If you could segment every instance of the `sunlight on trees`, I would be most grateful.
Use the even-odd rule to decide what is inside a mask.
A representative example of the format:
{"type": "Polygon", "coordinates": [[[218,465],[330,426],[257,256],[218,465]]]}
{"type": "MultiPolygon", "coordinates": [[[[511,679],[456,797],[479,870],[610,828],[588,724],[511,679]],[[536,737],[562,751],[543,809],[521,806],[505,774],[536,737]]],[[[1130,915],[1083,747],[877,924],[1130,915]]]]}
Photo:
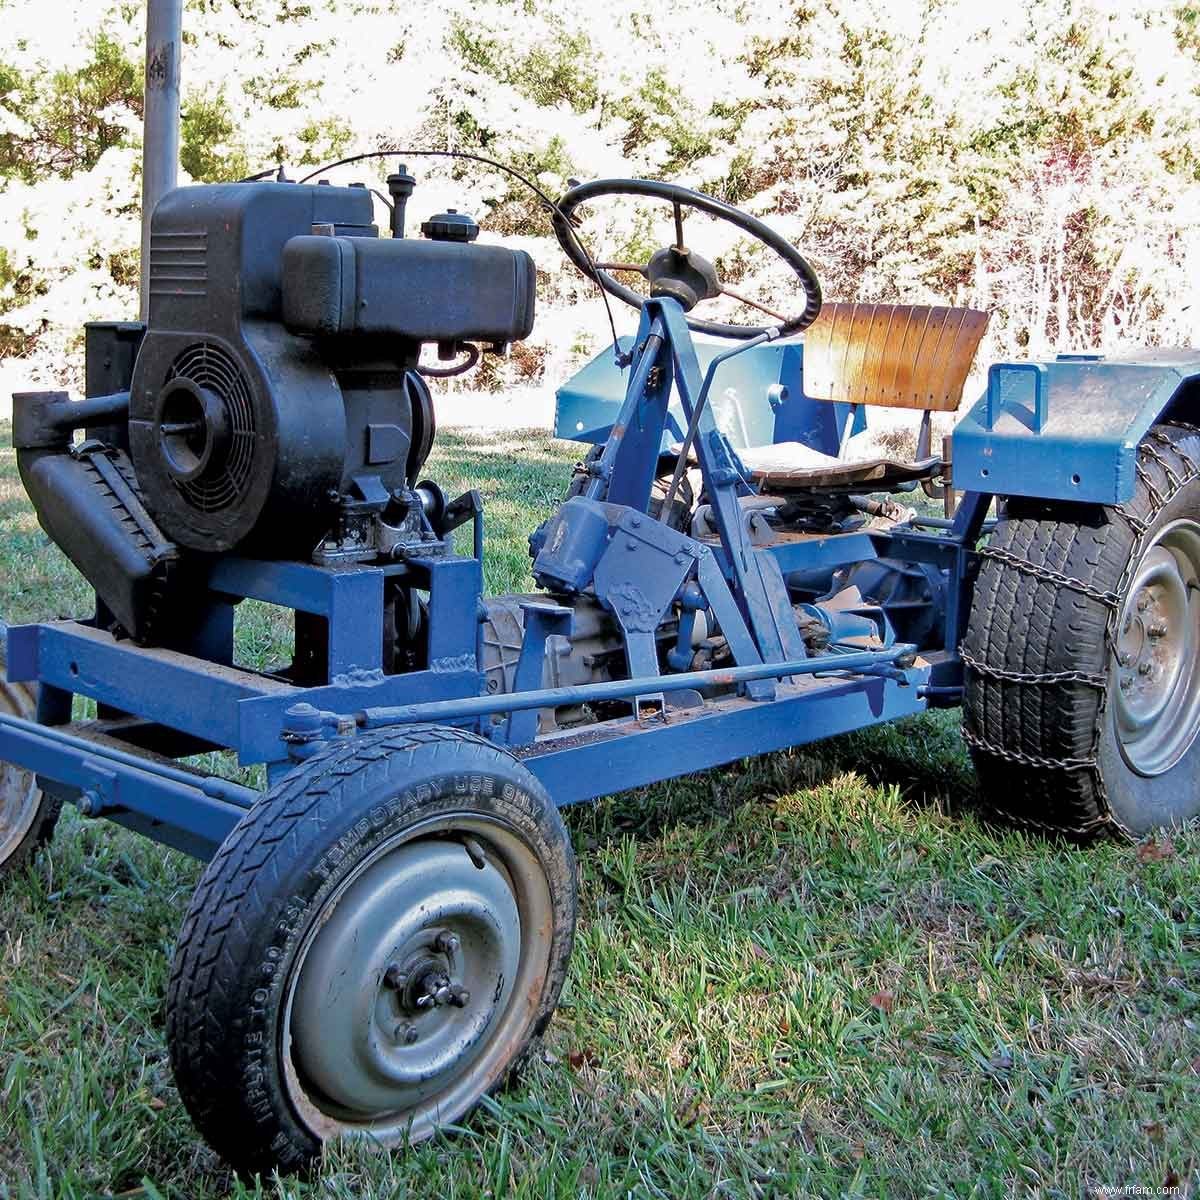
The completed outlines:
{"type": "MultiPolygon", "coordinates": [[[[417,147],[471,149],[517,166],[557,195],[571,176],[638,175],[676,179],[766,215],[811,256],[831,298],[971,303],[995,310],[984,357],[1022,357],[1060,350],[1200,342],[1200,5],[1092,0],[791,0],[664,0],[649,8],[626,0],[564,5],[542,0],[447,0],[437,15],[401,0],[187,0],[182,167],[192,180],[227,180],[283,162],[296,171],[362,148],[417,147]]],[[[84,320],[135,311],[142,6],[105,0],[3,0],[5,36],[0,56],[0,355],[20,355],[30,378],[58,379],[84,320]]],[[[513,236],[536,256],[544,308],[528,362],[488,371],[488,383],[553,381],[599,343],[603,320],[591,289],[564,265],[538,202],[498,171],[415,158],[418,214],[449,203],[475,212],[489,236],[513,236]]],[[[786,305],[788,282],[728,235],[699,245],[764,297],[786,305]]],[[[612,210],[589,219],[586,233],[607,253],[655,243],[646,212],[612,210]]],[[[377,181],[388,167],[370,164],[337,177],[377,181]]]]}

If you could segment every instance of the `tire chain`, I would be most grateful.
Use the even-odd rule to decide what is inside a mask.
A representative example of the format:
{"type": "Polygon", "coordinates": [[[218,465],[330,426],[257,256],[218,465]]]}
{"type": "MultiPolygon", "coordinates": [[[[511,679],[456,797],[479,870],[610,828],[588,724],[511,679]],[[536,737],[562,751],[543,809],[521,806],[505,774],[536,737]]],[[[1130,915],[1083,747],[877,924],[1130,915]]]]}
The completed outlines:
{"type": "MultiPolygon", "coordinates": [[[[1106,676],[1076,671],[1036,673],[1010,671],[979,662],[959,645],[959,653],[965,667],[996,680],[1042,685],[1076,682],[1099,688],[1100,698],[1090,754],[1058,759],[1010,749],[972,733],[963,722],[960,733],[968,746],[1002,760],[1034,770],[1091,771],[1103,815],[1073,829],[1074,833],[1087,836],[1103,828],[1114,828],[1133,841],[1135,835],[1114,815],[1099,766],[1099,752],[1108,695],[1106,676]]],[[[989,558],[1044,581],[1073,590],[1104,605],[1108,610],[1104,644],[1111,655],[1115,652],[1117,623],[1124,595],[1138,563],[1149,524],[1120,504],[1106,507],[1125,522],[1132,536],[1132,546],[1117,590],[1106,591],[998,548],[984,547],[976,552],[982,558],[989,558]]],[[[1136,471],[1155,509],[1161,509],[1187,484],[1200,477],[1200,466],[1157,426],[1138,445],[1136,471]],[[1158,465],[1167,481],[1165,494],[1156,486],[1143,461],[1143,456],[1158,465]],[[1184,475],[1178,476],[1154,443],[1167,446],[1184,464],[1184,475]]],[[[1030,817],[1004,814],[1005,822],[1038,833],[1063,833],[1062,827],[1030,817]]],[[[1170,426],[1200,437],[1200,426],[1171,421],[1170,426]]]]}
{"type": "Polygon", "coordinates": [[[1020,556],[998,548],[985,547],[977,551],[979,557],[992,559],[1045,582],[1075,591],[1110,608],[1120,607],[1120,595],[1116,592],[1097,589],[1081,580],[1050,568],[1035,564],[1020,556]]]}
{"type": "Polygon", "coordinates": [[[1027,672],[995,667],[977,659],[964,649],[960,649],[960,657],[964,665],[980,675],[1002,682],[1009,682],[1021,684],[1040,685],[1077,683],[1100,689],[1107,687],[1107,679],[1103,675],[1081,671],[1027,672]]]}

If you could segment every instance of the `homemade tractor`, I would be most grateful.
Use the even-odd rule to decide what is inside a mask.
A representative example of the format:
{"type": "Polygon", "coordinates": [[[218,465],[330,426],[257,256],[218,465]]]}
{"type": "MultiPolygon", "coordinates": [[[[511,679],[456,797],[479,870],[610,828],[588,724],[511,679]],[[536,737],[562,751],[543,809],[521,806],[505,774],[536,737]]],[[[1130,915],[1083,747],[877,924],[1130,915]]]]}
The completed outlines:
{"type": "Polygon", "coordinates": [[[586,369],[560,393],[559,430],[596,441],[562,503],[530,537],[534,594],[483,596],[484,507],[477,491],[448,499],[422,472],[434,437],[434,408],[417,360],[425,344],[451,359],[522,340],[534,325],[535,268],[524,252],[477,242],[470,218],[447,211],[402,237],[411,176],[393,174],[393,237],[378,236],[369,189],[264,181],[169,190],[152,213],[146,322],[88,326],[85,399],[47,392],[14,397],[13,435],[21,476],[43,527],[95,589],[93,614],[7,630],[7,682],[0,691],[0,864],[10,869],[48,838],[64,801],[209,861],[177,941],[166,1027],[179,1092],[206,1139],[239,1168],[295,1167],[339,1135],[396,1146],[456,1122],[506,1077],[550,1019],[565,975],[575,919],[575,864],[557,807],[944,706],[960,705],[985,800],[1019,824],[1078,840],[1105,833],[1135,836],[1200,812],[1200,434],[1200,352],[1156,352],[1116,362],[1091,356],[991,367],[986,393],[954,430],[951,454],[933,451],[928,414],[955,410],[987,316],[965,309],[825,304],[806,260],[762,222],[709,197],[662,183],[623,179],[576,185],[552,210],[563,251],[613,295],[641,309],[637,335],[586,369]],[[696,314],[725,290],[717,268],[682,240],[683,215],[690,207],[732,222],[786,261],[800,286],[796,314],[762,328],[706,323],[696,314]],[[624,193],[662,201],[676,234],[644,264],[593,263],[574,228],[580,206],[624,193]],[[295,611],[294,661],[272,674],[234,664],[234,609],[247,597],[295,611]],[[870,404],[924,413],[918,461],[849,462],[838,454],[870,404]],[[219,748],[266,769],[263,791],[208,774],[182,760],[219,748]],[[920,515],[906,495],[959,493],[947,516],[920,515]]]}

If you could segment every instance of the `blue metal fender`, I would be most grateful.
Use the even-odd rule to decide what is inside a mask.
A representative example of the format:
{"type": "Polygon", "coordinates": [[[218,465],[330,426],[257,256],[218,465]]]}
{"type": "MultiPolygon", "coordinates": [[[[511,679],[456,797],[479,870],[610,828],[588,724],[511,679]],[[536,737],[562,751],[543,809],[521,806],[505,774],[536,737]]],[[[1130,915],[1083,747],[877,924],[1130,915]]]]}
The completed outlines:
{"type": "MultiPolygon", "coordinates": [[[[837,455],[846,420],[853,420],[851,434],[867,427],[861,406],[852,414],[849,405],[809,399],[803,392],[803,343],[798,340],[786,339],[752,348],[720,365],[710,400],[715,422],[736,449],[796,440],[829,455],[837,455]]],[[[554,434],[559,438],[603,445],[624,402],[629,378],[615,363],[612,348],[605,349],[557,390],[554,434]]],[[[671,403],[660,449],[665,452],[682,441],[687,424],[676,396],[671,403]]],[[[706,370],[712,359],[733,343],[697,337],[694,343],[701,371],[706,370]]],[[[625,336],[618,341],[622,352],[630,352],[635,339],[625,336]]]]}
{"type": "Polygon", "coordinates": [[[1153,424],[1165,415],[1200,421],[1200,349],[1147,350],[1116,358],[1093,355],[1062,355],[1049,363],[995,363],[989,370],[987,391],[962,419],[953,433],[953,478],[955,487],[965,491],[1106,504],[1121,503],[1133,497],[1137,445],[1153,424]]]}

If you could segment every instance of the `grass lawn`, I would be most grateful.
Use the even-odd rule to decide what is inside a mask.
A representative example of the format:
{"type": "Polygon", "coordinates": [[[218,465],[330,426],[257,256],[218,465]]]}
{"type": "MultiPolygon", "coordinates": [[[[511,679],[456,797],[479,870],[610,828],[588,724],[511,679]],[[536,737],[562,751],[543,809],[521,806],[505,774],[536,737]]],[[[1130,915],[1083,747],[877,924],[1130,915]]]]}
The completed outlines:
{"type": "MultiPolygon", "coordinates": [[[[463,1130],[409,1152],[378,1157],[341,1147],[307,1178],[238,1182],[197,1138],[172,1086],[163,1037],[163,999],[172,944],[198,870],[193,862],[109,825],[65,814],[51,849],[0,893],[0,1197],[430,1197],[1099,1195],[1119,1185],[1197,1189],[1200,1156],[1200,830],[1141,845],[1072,850],[982,825],[971,812],[972,779],[952,713],[735,765],[570,811],[568,820],[582,868],[581,910],[573,967],[557,1017],[519,1085],[474,1115],[463,1130]]],[[[488,501],[490,589],[529,587],[525,537],[562,493],[576,449],[538,434],[481,439],[443,434],[429,471],[449,492],[478,485],[488,501]]],[[[38,529],[18,484],[12,450],[0,450],[0,613],[11,622],[86,610],[86,588],[38,529]]],[[[284,629],[271,609],[245,604],[238,635],[244,660],[263,663],[283,655],[284,629]]]]}

